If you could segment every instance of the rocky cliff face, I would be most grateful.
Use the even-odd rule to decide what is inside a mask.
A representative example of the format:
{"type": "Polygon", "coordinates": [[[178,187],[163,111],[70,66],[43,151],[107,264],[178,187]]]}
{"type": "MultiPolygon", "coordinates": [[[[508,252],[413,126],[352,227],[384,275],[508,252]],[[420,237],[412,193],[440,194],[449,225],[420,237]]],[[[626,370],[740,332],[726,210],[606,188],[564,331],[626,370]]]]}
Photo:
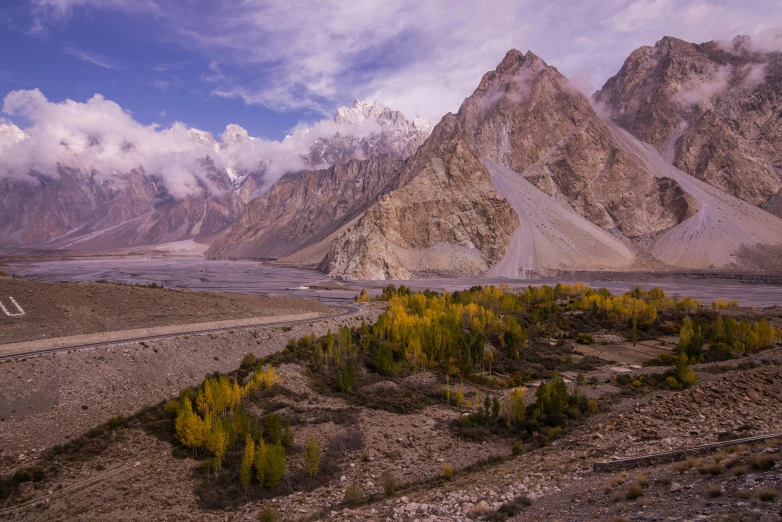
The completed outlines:
{"type": "Polygon", "coordinates": [[[508,53],[497,69],[486,74],[475,93],[464,102],[460,111],[466,136],[477,156],[483,159],[506,166],[524,176],[549,195],[564,197],[577,212],[604,229],[617,229],[630,238],[659,232],[677,224],[693,213],[695,205],[676,182],[668,178],[658,178],[641,167],[614,142],[609,124],[600,119],[585,96],[570,86],[567,79],[532,53],[523,54],[515,50],[508,53]]]}
{"type": "Polygon", "coordinates": [[[83,250],[111,249],[162,243],[187,239],[208,241],[226,230],[244,206],[240,198],[230,190],[231,181],[212,167],[209,178],[219,188],[210,193],[206,187],[180,200],[172,197],[160,179],[139,169],[102,180],[80,170],[60,166],[57,178],[37,174],[32,182],[4,180],[0,186],[0,245],[27,245],[39,248],[59,248],[83,250]]]}
{"type": "Polygon", "coordinates": [[[463,137],[457,116],[448,114],[435,128],[431,136],[411,160],[401,175],[402,180],[409,180],[403,187],[385,196],[333,243],[321,266],[323,270],[335,276],[362,279],[403,279],[430,274],[451,275],[481,275],[503,256],[511,233],[519,223],[518,217],[493,186],[488,171],[473,153],[463,137]]]}
{"type": "Polygon", "coordinates": [[[338,163],[327,169],[289,173],[282,178],[261,196],[251,201],[234,224],[231,232],[207,251],[207,257],[281,258],[324,238],[365,210],[382,195],[398,186],[399,173],[404,165],[403,159],[389,155],[371,157],[366,160],[351,160],[346,163],[338,163]]]}
{"type": "Polygon", "coordinates": [[[782,54],[755,52],[749,38],[739,37],[729,45],[712,42],[697,45],[666,36],[653,47],[641,47],[632,53],[617,75],[608,80],[595,97],[612,111],[613,120],[643,141],[653,145],[678,168],[720,189],[755,205],[764,205],[782,189],[782,126],[779,122],[782,109],[782,54]]]}
{"type": "MultiPolygon", "coordinates": [[[[332,163],[331,167],[291,173],[285,175],[260,196],[250,202],[232,228],[231,232],[211,247],[205,254],[210,257],[242,257],[275,259],[285,257],[322,240],[365,211],[383,195],[400,186],[400,174],[409,156],[415,152],[431,131],[429,124],[418,118],[409,120],[401,113],[380,105],[377,101],[372,104],[356,100],[351,108],[341,107],[333,120],[343,132],[328,138],[317,138],[303,159],[315,168],[332,163]]],[[[317,263],[321,259],[309,260],[307,264],[317,263]]]]}
{"type": "Polygon", "coordinates": [[[445,117],[399,175],[401,188],[388,194],[334,241],[321,267],[334,277],[383,279],[415,277],[428,274],[518,276],[527,271],[625,269],[670,266],[703,269],[748,266],[743,260],[763,257],[745,251],[769,252],[782,243],[782,221],[751,204],[779,210],[778,149],[777,56],[752,53],[739,42],[729,51],[707,43],[701,47],[666,38],[654,48],[643,48],[633,53],[623,68],[592,101],[572,87],[567,79],[532,53],[509,52],[496,69],[485,74],[475,92],[465,100],[457,114],[445,117]],[[597,114],[607,105],[614,110],[614,120],[631,132],[627,133],[597,114]],[[658,148],[645,146],[634,134],[658,148]]]}

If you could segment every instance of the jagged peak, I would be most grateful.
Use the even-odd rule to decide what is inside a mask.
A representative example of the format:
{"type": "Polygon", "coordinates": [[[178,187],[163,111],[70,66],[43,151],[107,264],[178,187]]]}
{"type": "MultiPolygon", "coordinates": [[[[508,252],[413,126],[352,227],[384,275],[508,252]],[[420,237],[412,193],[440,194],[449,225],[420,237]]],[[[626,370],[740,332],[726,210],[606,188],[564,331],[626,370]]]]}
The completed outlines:
{"type": "Polygon", "coordinates": [[[522,69],[536,69],[549,67],[544,60],[530,50],[527,51],[526,54],[516,49],[512,49],[508,51],[503,59],[496,68],[497,74],[502,74],[517,68],[522,69]]]}
{"type": "Polygon", "coordinates": [[[17,143],[24,140],[27,136],[19,127],[12,123],[4,121],[0,119],[0,134],[10,137],[14,143],[17,143]]]}
{"type": "Polygon", "coordinates": [[[221,136],[221,146],[225,146],[248,141],[255,138],[251,137],[246,129],[236,124],[228,124],[221,136]]]}
{"type": "Polygon", "coordinates": [[[188,128],[188,136],[191,141],[197,142],[206,145],[213,145],[215,142],[213,135],[209,132],[205,131],[195,128],[188,128]]]}

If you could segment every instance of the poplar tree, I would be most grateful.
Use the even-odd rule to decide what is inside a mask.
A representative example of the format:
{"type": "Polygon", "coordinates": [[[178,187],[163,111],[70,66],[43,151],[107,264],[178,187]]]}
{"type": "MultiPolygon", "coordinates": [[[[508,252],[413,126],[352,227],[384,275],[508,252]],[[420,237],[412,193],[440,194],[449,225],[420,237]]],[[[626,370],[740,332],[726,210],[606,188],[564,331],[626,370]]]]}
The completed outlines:
{"type": "Polygon", "coordinates": [[[246,436],[246,443],[240,470],[240,479],[244,490],[247,491],[249,487],[252,477],[252,468],[254,464],[255,454],[255,444],[251,436],[246,436]]]}
{"type": "Polygon", "coordinates": [[[307,474],[312,478],[316,477],[319,472],[319,465],[321,452],[318,443],[313,435],[309,440],[309,441],[305,456],[305,466],[307,474]]]}

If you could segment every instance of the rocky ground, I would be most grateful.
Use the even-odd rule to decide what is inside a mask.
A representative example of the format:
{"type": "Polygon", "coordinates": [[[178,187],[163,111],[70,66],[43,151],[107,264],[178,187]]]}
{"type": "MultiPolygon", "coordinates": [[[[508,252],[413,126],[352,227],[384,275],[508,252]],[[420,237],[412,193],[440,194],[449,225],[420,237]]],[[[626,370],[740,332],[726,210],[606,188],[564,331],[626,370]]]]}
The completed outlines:
{"type": "MultiPolygon", "coordinates": [[[[700,445],[726,437],[782,432],[782,348],[750,357],[698,366],[699,385],[684,391],[632,390],[603,382],[611,370],[605,367],[587,375],[587,395],[604,398],[601,412],[546,446],[512,457],[508,440],[492,438],[482,443],[456,438],[448,425],[461,414],[456,409],[437,404],[407,415],[356,407],[337,396],[316,394],[296,363],[279,367],[282,385],[289,393],[275,397],[273,409],[295,420],[296,443],[300,448],[311,435],[325,448],[331,440],[358,429],[362,443],[340,459],[338,472],[317,489],[264,501],[251,501],[233,510],[206,510],[194,492],[204,480],[193,472],[199,462],[174,453],[170,445],[139,429],[125,428],[112,431],[107,448],[97,455],[63,465],[55,479],[39,483],[27,505],[0,514],[15,520],[222,520],[256,520],[263,509],[274,506],[286,520],[474,520],[488,517],[516,499],[516,520],[779,520],[782,473],[778,441],[726,450],[692,460],[617,473],[593,473],[594,462],[700,445]],[[342,503],[348,485],[358,485],[366,501],[350,508],[342,503]],[[386,471],[394,477],[397,491],[391,498],[384,494],[380,475],[386,471]],[[443,480],[440,467],[450,463],[455,471],[452,480],[443,480]],[[642,489],[637,499],[629,490],[636,484],[642,489]]],[[[262,355],[278,348],[289,336],[329,326],[315,323],[313,327],[299,326],[292,332],[260,331],[258,340],[245,331],[223,335],[216,344],[233,354],[216,356],[206,348],[213,339],[190,339],[172,348],[172,339],[153,346],[106,351],[106,367],[123,369],[176,349],[185,368],[179,380],[158,378],[156,391],[126,383],[117,388],[90,386],[110,397],[125,397],[126,410],[172,394],[186,382],[193,384],[202,377],[188,368],[191,348],[194,368],[212,361],[215,369],[234,369],[247,349],[262,355]]],[[[81,420],[67,429],[74,434],[115,412],[80,407],[85,400],[72,391],[62,395],[67,406],[41,412],[0,424],[28,431],[3,434],[4,449],[18,440],[40,449],[51,443],[46,433],[74,417],[81,420]]],[[[16,448],[3,454],[4,472],[34,463],[38,452],[16,448]]],[[[94,352],[75,353],[59,356],[80,365],[81,373],[99,374],[93,364],[102,367],[94,352]]],[[[418,374],[400,382],[386,381],[371,385],[389,393],[393,387],[434,383],[428,374],[418,374]]],[[[1,370],[34,368],[48,357],[2,365],[1,370]]],[[[289,475],[303,467],[303,453],[294,450],[289,459],[289,475]]],[[[372,305],[361,313],[366,318],[377,312],[372,305]]],[[[74,367],[63,366],[65,374],[74,374],[74,367]]]]}

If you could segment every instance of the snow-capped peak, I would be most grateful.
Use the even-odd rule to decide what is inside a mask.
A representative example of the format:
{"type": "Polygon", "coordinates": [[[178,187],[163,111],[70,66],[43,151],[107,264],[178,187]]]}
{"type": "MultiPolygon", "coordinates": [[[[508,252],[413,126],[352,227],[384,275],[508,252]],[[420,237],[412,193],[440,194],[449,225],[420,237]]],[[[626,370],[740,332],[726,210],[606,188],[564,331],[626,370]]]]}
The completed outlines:
{"type": "Polygon", "coordinates": [[[210,132],[204,131],[194,128],[189,128],[188,133],[189,139],[194,142],[209,146],[213,145],[216,143],[213,136],[210,132]]]}
{"type": "Polygon", "coordinates": [[[377,120],[385,108],[376,100],[371,104],[365,101],[363,102],[356,98],[353,103],[352,107],[340,107],[335,116],[335,122],[340,123],[356,123],[368,119],[373,119],[377,120]]]}
{"type": "Polygon", "coordinates": [[[221,147],[225,147],[230,145],[247,141],[254,138],[249,136],[248,131],[242,127],[236,124],[228,124],[221,137],[221,147]]]}
{"type": "Polygon", "coordinates": [[[0,136],[10,140],[14,144],[18,143],[22,141],[27,137],[25,133],[18,127],[15,124],[8,122],[4,123],[0,123],[0,136]]]}

